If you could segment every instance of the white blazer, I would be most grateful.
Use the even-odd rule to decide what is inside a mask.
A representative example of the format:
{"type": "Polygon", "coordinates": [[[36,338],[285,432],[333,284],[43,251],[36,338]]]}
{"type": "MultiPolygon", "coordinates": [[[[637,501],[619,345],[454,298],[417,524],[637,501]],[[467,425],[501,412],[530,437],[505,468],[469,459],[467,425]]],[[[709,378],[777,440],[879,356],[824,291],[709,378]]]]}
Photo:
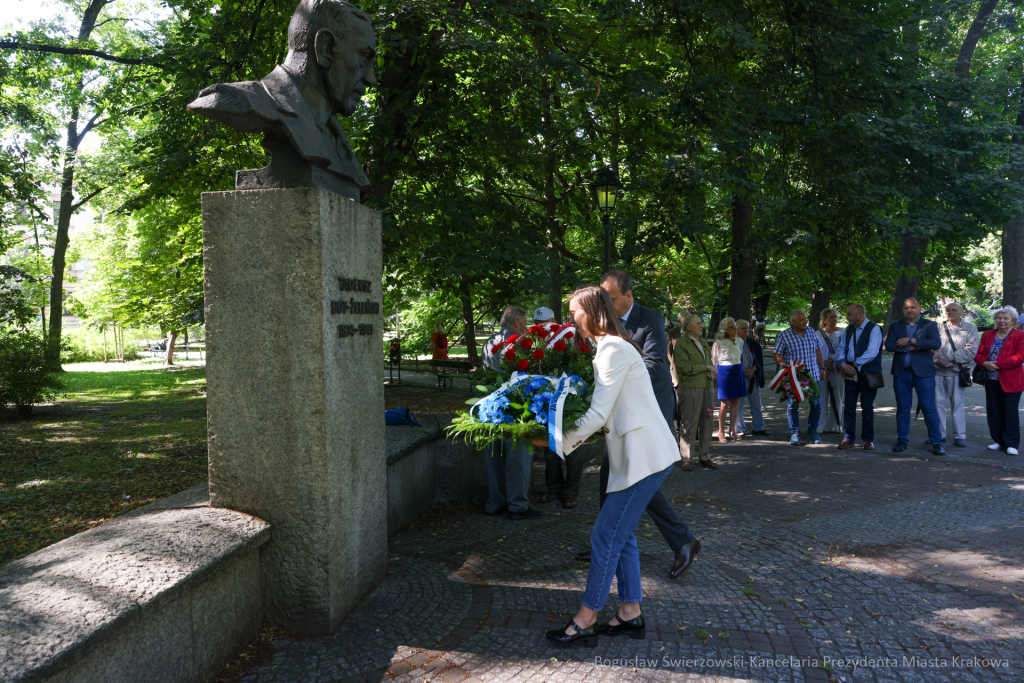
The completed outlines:
{"type": "Polygon", "coordinates": [[[567,455],[580,446],[592,435],[602,430],[606,431],[606,444],[609,461],[608,493],[624,490],[648,476],[662,471],[681,458],[679,449],[657,402],[648,371],[641,355],[631,343],[617,336],[607,335],[598,339],[594,364],[595,384],[591,406],[587,412],[563,438],[563,455],[567,455]]]}

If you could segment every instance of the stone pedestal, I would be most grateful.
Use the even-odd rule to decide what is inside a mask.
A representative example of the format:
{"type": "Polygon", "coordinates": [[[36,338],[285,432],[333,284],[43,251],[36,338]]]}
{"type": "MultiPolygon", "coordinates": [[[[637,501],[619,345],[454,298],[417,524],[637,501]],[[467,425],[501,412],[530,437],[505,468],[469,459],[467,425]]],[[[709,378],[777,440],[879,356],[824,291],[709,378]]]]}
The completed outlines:
{"type": "Polygon", "coordinates": [[[272,524],[272,538],[262,550],[265,617],[267,621],[295,633],[330,633],[352,607],[383,577],[387,568],[387,513],[382,368],[382,255],[380,214],[321,187],[206,192],[202,199],[204,239],[210,493],[212,505],[249,513],[272,524]]]}

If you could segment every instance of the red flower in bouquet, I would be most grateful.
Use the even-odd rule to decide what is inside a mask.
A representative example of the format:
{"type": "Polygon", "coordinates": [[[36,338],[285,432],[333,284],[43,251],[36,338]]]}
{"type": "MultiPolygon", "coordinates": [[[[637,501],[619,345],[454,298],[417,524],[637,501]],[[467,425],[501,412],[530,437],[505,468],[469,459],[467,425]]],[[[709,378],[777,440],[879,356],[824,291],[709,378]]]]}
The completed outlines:
{"type": "Polygon", "coordinates": [[[520,347],[524,349],[530,349],[533,343],[533,340],[529,338],[523,338],[519,343],[520,347]]]}
{"type": "Polygon", "coordinates": [[[522,359],[518,361],[516,366],[518,371],[526,371],[529,366],[529,361],[525,359],[522,359]]]}
{"type": "Polygon", "coordinates": [[[574,333],[571,331],[567,331],[563,338],[566,339],[571,339],[574,337],[574,333]]]}
{"type": "Polygon", "coordinates": [[[506,341],[506,343],[511,344],[516,342],[519,338],[519,336],[515,334],[512,334],[506,341]]]}
{"type": "Polygon", "coordinates": [[[503,342],[498,344],[494,345],[492,348],[492,353],[496,353],[500,351],[504,346],[503,342]]]}
{"type": "Polygon", "coordinates": [[[582,352],[587,353],[589,353],[591,349],[590,348],[589,344],[585,341],[581,340],[579,344],[579,348],[582,352]]]}
{"type": "Polygon", "coordinates": [[[562,340],[557,340],[553,346],[553,350],[558,352],[565,351],[568,345],[562,340]]]}
{"type": "Polygon", "coordinates": [[[538,349],[534,351],[533,350],[532,356],[534,360],[539,360],[543,359],[545,355],[543,350],[538,349]]]}
{"type": "Polygon", "coordinates": [[[539,338],[544,339],[548,337],[549,333],[548,331],[542,328],[539,328],[537,332],[535,333],[539,338]]]}
{"type": "Polygon", "coordinates": [[[557,323],[553,323],[549,325],[550,332],[556,332],[559,328],[561,326],[557,324],[557,323]]]}
{"type": "Polygon", "coordinates": [[[514,349],[510,349],[505,352],[504,357],[508,360],[512,361],[515,357],[515,353],[514,349]]]}

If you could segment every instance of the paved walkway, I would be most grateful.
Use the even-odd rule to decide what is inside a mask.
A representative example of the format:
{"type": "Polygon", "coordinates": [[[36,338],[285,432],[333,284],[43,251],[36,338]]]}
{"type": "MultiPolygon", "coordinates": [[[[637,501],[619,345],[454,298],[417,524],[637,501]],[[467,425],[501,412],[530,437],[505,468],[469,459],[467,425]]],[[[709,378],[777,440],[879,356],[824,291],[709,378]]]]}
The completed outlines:
{"type": "MultiPolygon", "coordinates": [[[[783,406],[768,407],[772,440],[749,440],[713,447],[719,470],[674,471],[664,488],[705,545],[702,553],[679,581],[667,579],[672,554],[646,516],[638,532],[644,581],[647,640],[602,638],[596,649],[549,647],[544,630],[564,624],[579,606],[588,566],[573,562],[572,554],[586,547],[597,509],[598,447],[591,446],[580,507],[569,512],[551,506],[535,521],[512,521],[469,508],[436,508],[390,539],[390,575],[332,637],[275,640],[272,653],[242,678],[254,682],[504,681],[530,683],[585,681],[1016,681],[1024,680],[1024,473],[1011,457],[985,451],[984,413],[972,407],[971,447],[943,460],[920,448],[895,457],[889,450],[894,431],[891,387],[881,391],[876,451],[836,450],[837,435],[821,446],[788,447],[783,406]]],[[[916,421],[912,443],[924,441],[923,420],[916,421]]],[[[602,618],[611,618],[618,601],[611,597],[602,618]]]]}

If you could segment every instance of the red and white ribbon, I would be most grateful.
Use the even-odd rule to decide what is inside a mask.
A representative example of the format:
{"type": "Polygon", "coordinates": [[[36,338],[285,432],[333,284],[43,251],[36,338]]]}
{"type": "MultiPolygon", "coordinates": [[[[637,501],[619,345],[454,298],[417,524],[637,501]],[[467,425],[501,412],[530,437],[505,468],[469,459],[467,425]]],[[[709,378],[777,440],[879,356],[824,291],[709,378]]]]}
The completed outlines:
{"type": "Polygon", "coordinates": [[[546,349],[551,349],[557,341],[562,340],[568,333],[572,333],[575,337],[575,326],[571,323],[567,323],[553,331],[553,333],[545,346],[546,349]]]}
{"type": "Polygon", "coordinates": [[[797,370],[805,368],[803,361],[791,361],[788,365],[783,366],[769,384],[769,388],[774,392],[784,382],[786,377],[788,376],[796,394],[796,402],[803,402],[806,398],[805,393],[797,374],[797,370]]]}

